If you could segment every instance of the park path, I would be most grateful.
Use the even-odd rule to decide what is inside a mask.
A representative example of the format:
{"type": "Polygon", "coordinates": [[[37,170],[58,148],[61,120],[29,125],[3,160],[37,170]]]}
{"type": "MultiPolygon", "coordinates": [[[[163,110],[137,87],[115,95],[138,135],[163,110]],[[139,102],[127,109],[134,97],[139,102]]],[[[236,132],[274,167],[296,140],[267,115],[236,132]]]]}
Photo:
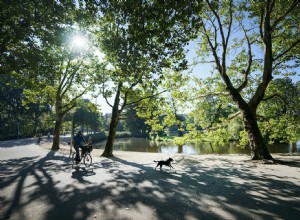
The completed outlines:
{"type": "Polygon", "coordinates": [[[63,155],[56,152],[48,151],[35,144],[35,139],[21,140],[0,142],[0,219],[45,220],[91,219],[138,220],[149,219],[153,220],[160,219],[186,219],[190,220],[199,219],[298,219],[300,211],[300,176],[299,167],[295,166],[271,165],[258,165],[231,160],[226,157],[220,159],[213,156],[202,160],[200,155],[200,163],[196,163],[178,155],[174,170],[155,171],[152,159],[161,155],[150,153],[127,153],[127,157],[121,155],[111,159],[100,157],[93,157],[93,164],[92,168],[86,168],[81,165],[73,168],[68,155],[63,155]],[[134,159],[132,155],[136,155],[134,159]]]}

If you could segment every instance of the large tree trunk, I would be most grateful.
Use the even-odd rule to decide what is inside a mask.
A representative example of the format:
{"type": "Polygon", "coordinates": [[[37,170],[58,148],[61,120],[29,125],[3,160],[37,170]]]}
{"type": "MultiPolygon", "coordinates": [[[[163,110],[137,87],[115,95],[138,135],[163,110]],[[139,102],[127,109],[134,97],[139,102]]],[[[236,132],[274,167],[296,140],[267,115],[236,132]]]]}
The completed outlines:
{"type": "Polygon", "coordinates": [[[62,123],[62,117],[58,116],[56,118],[55,127],[54,131],[53,138],[52,150],[59,150],[60,136],[61,127],[62,123]]]}
{"type": "Polygon", "coordinates": [[[121,110],[119,110],[120,99],[121,89],[123,84],[120,82],[118,86],[117,92],[115,98],[113,107],[112,112],[111,120],[110,124],[108,137],[103,154],[102,155],[102,156],[107,157],[113,157],[113,146],[115,138],[117,125],[119,120],[119,117],[121,113],[121,110]]]}
{"type": "MultiPolygon", "coordinates": [[[[269,159],[273,159],[268,150],[265,142],[261,132],[258,125],[257,120],[256,110],[258,105],[253,105],[246,103],[239,93],[235,89],[231,89],[230,91],[233,99],[242,113],[244,127],[248,135],[249,142],[252,152],[253,150],[254,155],[251,160],[269,159]]],[[[262,88],[258,88],[257,90],[257,94],[261,94],[260,93],[259,89],[263,89],[262,88]]],[[[253,98],[256,99],[256,97],[253,98]]]]}
{"type": "Polygon", "coordinates": [[[116,115],[112,115],[111,121],[110,124],[108,138],[106,143],[104,152],[103,152],[102,156],[107,157],[113,157],[113,146],[116,134],[116,130],[118,122],[118,116],[116,115]]]}
{"type": "Polygon", "coordinates": [[[243,121],[245,129],[248,135],[250,147],[254,154],[252,158],[252,160],[268,159],[273,159],[268,150],[267,147],[257,123],[256,112],[256,110],[250,111],[252,110],[248,110],[243,112],[243,121]]]}
{"type": "Polygon", "coordinates": [[[58,92],[57,94],[56,97],[56,103],[55,108],[56,116],[55,127],[54,131],[53,138],[52,150],[59,150],[60,134],[62,123],[63,114],[62,113],[62,99],[58,92]]]}

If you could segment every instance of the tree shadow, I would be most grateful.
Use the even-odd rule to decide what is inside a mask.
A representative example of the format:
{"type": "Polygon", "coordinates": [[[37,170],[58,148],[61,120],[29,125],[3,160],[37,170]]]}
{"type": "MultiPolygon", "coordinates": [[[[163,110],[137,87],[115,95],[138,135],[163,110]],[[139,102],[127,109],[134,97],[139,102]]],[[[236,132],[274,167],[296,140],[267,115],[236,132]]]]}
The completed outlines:
{"type": "Polygon", "coordinates": [[[299,169],[300,165],[300,159],[295,159],[291,160],[287,158],[288,159],[275,159],[274,162],[276,164],[285,165],[291,167],[298,167],[299,169]]]}
{"type": "Polygon", "coordinates": [[[300,191],[298,182],[300,178],[283,178],[278,175],[267,176],[256,171],[252,164],[243,164],[243,166],[235,166],[226,161],[216,166],[205,166],[198,163],[189,164],[177,163],[174,170],[165,169],[161,171],[155,170],[151,163],[140,164],[115,157],[110,159],[106,158],[100,158],[100,162],[93,163],[93,170],[79,167],[73,169],[70,161],[67,157],[59,155],[51,151],[44,157],[29,157],[9,160],[2,162],[0,170],[1,174],[0,189],[4,192],[14,192],[10,194],[6,193],[1,195],[0,200],[3,208],[0,214],[0,219],[10,218],[19,219],[115,219],[119,220],[132,219],[286,219],[297,219],[299,211],[299,199],[300,191]]]}
{"type": "Polygon", "coordinates": [[[299,168],[300,166],[300,158],[291,158],[284,156],[284,158],[276,159],[278,158],[271,160],[245,160],[242,162],[247,162],[245,163],[260,165],[260,164],[273,165],[286,165],[284,166],[299,168]]]}
{"type": "Polygon", "coordinates": [[[71,177],[78,180],[78,182],[83,183],[90,183],[89,181],[85,180],[84,176],[85,177],[96,175],[96,174],[93,170],[92,168],[88,168],[76,166],[74,169],[76,170],[74,172],[73,170],[71,177]]]}
{"type": "Polygon", "coordinates": [[[19,139],[4,141],[0,141],[0,148],[6,148],[17,147],[21,147],[32,144],[36,144],[37,143],[37,139],[35,138],[27,138],[25,139],[19,139]]]}

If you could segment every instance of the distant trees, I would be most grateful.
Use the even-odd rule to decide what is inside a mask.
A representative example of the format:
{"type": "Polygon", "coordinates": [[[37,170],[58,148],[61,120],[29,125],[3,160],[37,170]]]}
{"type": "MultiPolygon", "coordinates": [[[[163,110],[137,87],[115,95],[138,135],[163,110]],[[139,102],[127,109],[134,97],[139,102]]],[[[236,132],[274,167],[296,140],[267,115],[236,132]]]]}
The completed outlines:
{"type": "Polygon", "coordinates": [[[124,129],[130,131],[133,136],[148,136],[149,130],[150,132],[150,127],[146,125],[145,121],[146,120],[138,117],[136,109],[135,110],[134,106],[128,106],[125,110],[124,114],[124,118],[121,122],[125,123],[124,124],[124,129]]]}
{"type": "Polygon", "coordinates": [[[23,102],[25,97],[24,93],[24,89],[15,87],[16,81],[14,78],[8,75],[0,75],[0,134],[0,140],[10,139],[20,137],[25,137],[32,136],[39,132],[43,129],[41,119],[42,115],[46,114],[50,112],[50,106],[45,103],[29,103],[25,105],[23,102]]]}
{"type": "Polygon", "coordinates": [[[164,70],[164,77],[161,84],[157,87],[157,91],[162,91],[159,96],[153,96],[139,102],[136,108],[137,110],[137,115],[145,120],[147,125],[151,128],[151,134],[152,138],[163,133],[168,130],[175,130],[178,137],[182,137],[184,133],[186,124],[186,119],[184,115],[188,108],[185,101],[190,91],[186,91],[183,89],[188,87],[188,76],[181,71],[164,70]]]}
{"type": "MultiPolygon", "coordinates": [[[[86,99],[81,99],[74,113],[71,113],[71,115],[73,122],[74,127],[80,127],[80,130],[84,130],[87,132],[92,132],[100,131],[102,128],[101,114],[96,105],[94,104],[90,101],[86,99]]],[[[70,116],[69,119],[70,121],[70,116]]]]}

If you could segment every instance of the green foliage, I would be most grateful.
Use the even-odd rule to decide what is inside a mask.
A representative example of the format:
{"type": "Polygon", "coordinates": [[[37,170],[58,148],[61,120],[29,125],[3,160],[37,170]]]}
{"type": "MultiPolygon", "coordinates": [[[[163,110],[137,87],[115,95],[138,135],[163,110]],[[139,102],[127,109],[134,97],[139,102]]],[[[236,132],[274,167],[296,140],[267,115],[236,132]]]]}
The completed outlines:
{"type": "Polygon", "coordinates": [[[300,104],[299,99],[300,95],[300,91],[296,84],[293,83],[291,79],[287,78],[280,78],[274,80],[270,85],[267,91],[266,96],[266,100],[263,102],[261,104],[258,111],[261,117],[259,124],[262,130],[264,135],[269,142],[269,143],[280,142],[286,143],[291,141],[296,142],[300,137],[300,128],[299,123],[300,117],[299,108],[300,104]]]}
{"type": "Polygon", "coordinates": [[[206,131],[206,135],[209,143],[210,142],[213,146],[223,146],[231,140],[231,137],[226,128],[219,128],[221,129],[211,130],[207,132],[206,131]]]}
{"type": "Polygon", "coordinates": [[[96,143],[98,143],[102,141],[106,140],[107,136],[106,136],[105,132],[96,132],[98,133],[88,134],[84,136],[85,140],[88,140],[89,137],[91,137],[93,144],[96,143]]]}
{"type": "MultiPolygon", "coordinates": [[[[59,133],[61,120],[64,115],[76,105],[76,100],[86,91],[91,87],[90,82],[92,82],[92,70],[91,66],[94,61],[93,51],[79,51],[71,45],[70,39],[75,32],[83,34],[85,33],[79,29],[82,18],[78,15],[82,14],[83,7],[76,7],[75,1],[28,1],[26,0],[21,2],[13,1],[7,1],[1,2],[1,8],[3,8],[0,13],[1,27],[0,33],[2,37],[0,41],[1,58],[0,61],[0,74],[9,74],[14,77],[15,82],[12,86],[23,88],[22,100],[22,104],[28,106],[33,104],[42,106],[48,104],[55,110],[56,117],[51,120],[58,122],[57,131],[59,133]]],[[[35,115],[33,128],[34,132],[39,128],[43,127],[43,123],[38,123],[38,119],[43,116],[39,112],[39,115],[35,115]]]]}
{"type": "Polygon", "coordinates": [[[157,91],[164,91],[157,96],[153,97],[153,91],[147,91],[141,89],[141,92],[148,93],[150,98],[141,101],[137,107],[138,116],[146,119],[146,123],[151,127],[152,132],[157,133],[163,133],[168,130],[171,131],[177,131],[177,136],[182,136],[185,130],[186,124],[186,116],[184,113],[188,107],[185,102],[187,97],[187,93],[182,89],[187,86],[188,80],[188,76],[182,72],[166,70],[164,72],[165,77],[162,79],[162,83],[158,88],[157,86],[157,91]]]}
{"type": "Polygon", "coordinates": [[[105,55],[105,59],[112,68],[105,70],[105,75],[109,77],[111,83],[107,86],[103,85],[103,93],[106,97],[117,91],[117,87],[121,81],[123,86],[120,89],[122,98],[125,105],[130,92],[132,102],[138,102],[141,96],[136,100],[133,95],[133,89],[138,86],[148,91],[143,94],[139,93],[139,95],[148,95],[152,90],[152,94],[156,91],[155,87],[160,84],[164,76],[162,73],[162,68],[170,68],[181,69],[185,67],[186,62],[184,59],[184,46],[191,36],[193,31],[190,26],[186,16],[193,11],[197,10],[200,6],[196,1],[182,2],[178,5],[170,2],[153,1],[149,2],[143,2],[130,0],[128,1],[107,1],[99,7],[103,15],[99,20],[99,26],[102,30],[98,32],[98,37],[100,44],[100,49],[105,55]],[[181,13],[184,7],[186,13],[181,13]]]}
{"type": "Polygon", "coordinates": [[[86,130],[99,131],[101,127],[101,123],[100,118],[101,114],[96,105],[86,99],[81,99],[80,101],[79,99],[79,104],[74,113],[72,113],[73,120],[74,126],[75,127],[81,126],[82,128],[86,128],[86,130]]]}
{"type": "Polygon", "coordinates": [[[182,137],[175,137],[173,143],[179,146],[183,146],[186,142],[186,138],[182,137]]]}
{"type": "MultiPolygon", "coordinates": [[[[125,122],[115,123],[132,134],[149,132],[154,135],[177,129],[179,137],[188,130],[184,137],[174,139],[175,143],[180,144],[193,140],[219,145],[231,140],[240,140],[241,146],[247,143],[247,133],[243,129],[242,115],[245,109],[253,108],[261,130],[268,143],[295,141],[300,139],[299,117],[300,98],[300,84],[282,76],[295,75],[295,68],[299,67],[299,1],[275,1],[271,8],[267,6],[265,1],[164,1],[159,0],[149,1],[128,0],[124,1],[51,1],[2,1],[0,16],[1,25],[0,56],[0,105],[0,138],[17,137],[17,123],[20,122],[21,133],[28,136],[40,131],[46,132],[53,129],[53,122],[60,118],[76,106],[78,107],[74,114],[75,124],[87,127],[92,130],[99,130],[101,116],[96,106],[88,102],[77,101],[84,93],[99,87],[106,98],[119,93],[115,103],[117,121],[123,117],[129,116],[125,122]],[[193,78],[180,71],[187,68],[186,53],[185,49],[188,42],[196,38],[198,43],[198,63],[215,60],[209,77],[205,79],[193,78]],[[70,37],[75,33],[79,33],[94,42],[88,45],[90,50],[80,50],[70,47],[70,37]],[[103,53],[105,62],[100,61],[94,53],[96,48],[103,53]],[[271,59],[265,59],[266,49],[270,49],[271,59]],[[272,27],[264,29],[268,24],[268,11],[272,27]],[[270,80],[277,74],[281,79],[270,80]],[[267,30],[272,30],[268,35],[267,30]]],[[[103,127],[108,128],[109,122],[108,117],[103,117],[103,127]]],[[[120,136],[128,136],[127,132],[120,136]]]]}
{"type": "Polygon", "coordinates": [[[131,105],[127,107],[124,112],[124,116],[127,117],[122,121],[124,124],[124,129],[129,131],[131,132],[133,136],[140,135],[147,135],[146,133],[148,132],[149,128],[145,123],[145,120],[138,117],[137,114],[136,110],[135,110],[133,105],[131,105]]]}
{"type": "Polygon", "coordinates": [[[76,11],[75,4],[71,1],[61,0],[63,1],[45,1],[31,0],[17,1],[1,1],[1,10],[0,15],[1,25],[0,36],[1,34],[0,45],[1,58],[0,61],[0,74],[8,74],[13,70],[18,73],[24,69],[24,67],[31,68],[38,65],[40,48],[43,46],[43,42],[61,41],[58,37],[61,30],[62,24],[66,26],[72,24],[74,14],[70,12],[76,11]]]}
{"type": "MultiPolygon", "coordinates": [[[[267,97],[273,95],[275,91],[279,91],[276,98],[285,96],[290,92],[282,86],[287,83],[285,82],[270,93],[273,75],[289,75],[293,73],[293,68],[298,67],[300,56],[294,54],[299,54],[299,26],[297,20],[300,5],[298,1],[274,1],[271,8],[269,2],[263,1],[259,2],[253,1],[204,1],[203,6],[203,14],[198,14],[201,18],[201,27],[198,32],[199,38],[198,62],[204,62],[213,59],[214,63],[213,69],[210,77],[203,81],[195,80],[197,92],[193,97],[206,97],[203,102],[197,100],[194,110],[190,116],[195,124],[204,128],[203,133],[210,143],[221,144],[227,139],[240,138],[242,144],[246,142],[245,133],[242,128],[242,120],[235,120],[233,124],[229,122],[240,114],[246,126],[247,134],[255,139],[261,139],[259,135],[254,135],[261,132],[257,128],[256,117],[259,122],[259,126],[264,132],[265,136],[271,140],[279,139],[283,141],[296,140],[292,135],[297,136],[294,131],[298,130],[295,126],[299,113],[290,111],[298,107],[287,108],[281,103],[296,103],[291,100],[291,96],[282,99],[286,101],[272,101],[267,97]],[[262,103],[263,99],[268,100],[269,106],[262,103]],[[252,119],[247,118],[250,114],[252,119]]],[[[269,151],[264,146],[250,146],[254,149],[264,148],[264,152],[269,151]]],[[[272,158],[266,152],[263,158],[272,158]]]]}
{"type": "Polygon", "coordinates": [[[0,139],[2,140],[20,137],[28,137],[33,136],[39,129],[39,132],[45,132],[46,130],[43,125],[45,123],[42,119],[42,115],[50,112],[50,107],[46,104],[42,104],[37,101],[36,103],[29,103],[25,106],[22,102],[24,97],[24,90],[21,88],[14,88],[15,80],[13,77],[5,75],[0,75],[0,106],[1,104],[0,113],[0,139]],[[19,136],[18,133],[18,128],[19,130],[19,136]]]}
{"type": "Polygon", "coordinates": [[[245,130],[241,130],[243,131],[240,131],[240,135],[239,144],[242,146],[246,146],[249,142],[248,135],[246,131],[245,130]]]}

